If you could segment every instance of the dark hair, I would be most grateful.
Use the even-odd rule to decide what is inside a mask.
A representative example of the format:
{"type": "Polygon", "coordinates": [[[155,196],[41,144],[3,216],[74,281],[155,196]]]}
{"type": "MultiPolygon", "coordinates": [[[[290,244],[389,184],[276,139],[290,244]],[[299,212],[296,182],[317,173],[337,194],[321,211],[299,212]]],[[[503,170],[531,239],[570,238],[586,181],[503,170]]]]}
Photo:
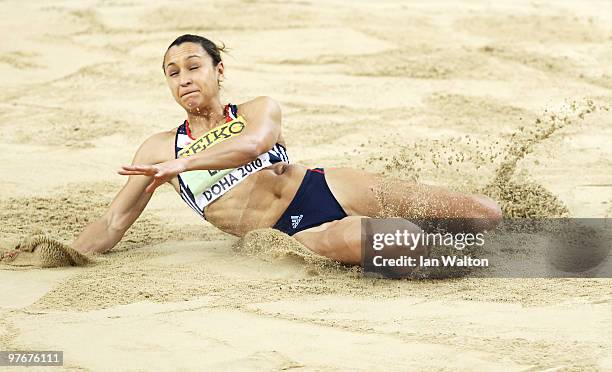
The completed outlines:
{"type": "MultiPolygon", "coordinates": [[[[195,43],[200,45],[207,53],[212,59],[213,67],[215,67],[222,61],[220,53],[225,51],[227,47],[223,44],[219,47],[213,42],[206,38],[198,35],[188,34],[184,34],[175,39],[169,46],[166,51],[167,52],[171,47],[180,45],[187,42],[195,43]]],[[[165,71],[165,68],[162,63],[162,67],[165,71]]],[[[165,53],[164,58],[165,60],[165,53]]]]}

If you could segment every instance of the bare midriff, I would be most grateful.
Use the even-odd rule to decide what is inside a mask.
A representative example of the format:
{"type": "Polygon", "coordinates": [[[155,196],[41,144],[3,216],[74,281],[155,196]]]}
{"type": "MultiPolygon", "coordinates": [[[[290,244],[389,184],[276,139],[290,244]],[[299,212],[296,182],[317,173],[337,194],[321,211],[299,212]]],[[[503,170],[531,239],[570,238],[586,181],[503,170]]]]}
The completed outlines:
{"type": "MultiPolygon", "coordinates": [[[[306,173],[307,168],[299,164],[276,163],[251,175],[204,209],[206,220],[221,230],[234,235],[241,236],[254,229],[271,227],[275,225],[294,197],[306,173]]],[[[170,182],[178,194],[179,190],[178,178],[174,178],[170,182]]],[[[177,131],[173,131],[168,141],[173,141],[177,131]]],[[[285,146],[284,140],[280,136],[278,142],[285,146]]]]}
{"type": "Polygon", "coordinates": [[[293,199],[304,177],[307,168],[301,165],[278,163],[251,175],[216,201],[205,208],[206,219],[212,224],[223,231],[234,235],[241,236],[254,229],[273,227],[293,199]]]}

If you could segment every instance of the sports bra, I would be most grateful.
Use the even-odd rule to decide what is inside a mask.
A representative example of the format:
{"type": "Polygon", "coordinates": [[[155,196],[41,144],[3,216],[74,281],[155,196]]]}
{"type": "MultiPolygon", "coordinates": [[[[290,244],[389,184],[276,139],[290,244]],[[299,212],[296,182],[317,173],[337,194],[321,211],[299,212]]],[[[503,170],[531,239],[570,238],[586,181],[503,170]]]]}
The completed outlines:
{"type": "MultiPolygon", "coordinates": [[[[181,173],[177,176],[179,183],[179,193],[184,202],[196,212],[200,216],[205,219],[204,208],[216,200],[245,179],[250,175],[273,164],[280,162],[290,163],[285,147],[277,142],[271,149],[260,155],[254,160],[232,170],[219,171],[217,170],[198,170],[181,173]],[[198,177],[198,175],[215,181],[200,187],[190,180],[198,177]],[[215,175],[227,173],[217,181],[215,175]]],[[[191,134],[189,123],[186,119],[177,129],[175,140],[175,158],[179,158],[181,150],[189,145],[196,140],[191,134]]],[[[238,119],[238,113],[237,106],[232,104],[227,104],[224,110],[227,124],[238,119]]],[[[224,123],[216,128],[223,127],[224,123]]]]}

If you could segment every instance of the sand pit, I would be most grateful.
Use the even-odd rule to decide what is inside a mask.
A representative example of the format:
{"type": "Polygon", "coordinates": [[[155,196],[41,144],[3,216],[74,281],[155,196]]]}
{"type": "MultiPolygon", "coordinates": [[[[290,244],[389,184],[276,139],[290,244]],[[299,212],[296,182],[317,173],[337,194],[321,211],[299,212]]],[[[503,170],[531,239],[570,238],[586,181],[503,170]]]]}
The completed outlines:
{"type": "MultiPolygon", "coordinates": [[[[32,237],[14,261],[0,261],[0,350],[63,350],[67,370],[234,370],[612,370],[612,279],[460,278],[433,280],[383,280],[363,276],[360,269],[340,265],[310,253],[289,237],[274,230],[257,230],[238,240],[199,220],[169,187],[160,188],[137,223],[111,253],[90,258],[75,255],[67,245],[89,223],[102,214],[125,180],[114,173],[120,164],[129,163],[136,149],[151,134],[178,126],[185,114],[172,100],[159,67],[164,50],[175,37],[186,32],[201,34],[230,47],[221,99],[237,103],[263,94],[277,99],[283,108],[283,132],[293,161],[310,166],[350,166],[408,180],[450,186],[458,190],[484,193],[499,201],[507,217],[612,217],[612,113],[612,48],[611,5],[606,1],[547,3],[525,1],[488,4],[473,2],[253,2],[160,4],[141,1],[108,1],[0,2],[0,28],[6,36],[0,46],[0,171],[0,251],[11,251],[26,237],[32,237]]],[[[377,191],[384,201],[386,184],[377,191]]],[[[392,207],[383,215],[396,216],[392,207]]]]}

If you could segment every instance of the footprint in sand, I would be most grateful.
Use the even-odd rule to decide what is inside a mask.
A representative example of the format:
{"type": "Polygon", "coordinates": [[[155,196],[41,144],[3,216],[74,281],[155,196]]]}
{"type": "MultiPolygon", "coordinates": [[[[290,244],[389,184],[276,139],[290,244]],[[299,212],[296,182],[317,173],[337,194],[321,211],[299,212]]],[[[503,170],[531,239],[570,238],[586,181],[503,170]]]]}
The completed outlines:
{"type": "Polygon", "coordinates": [[[64,244],[43,235],[28,236],[12,249],[0,255],[0,263],[12,266],[49,268],[54,267],[77,266],[83,266],[93,262],[90,258],[82,254],[70,247],[64,244]]]}

